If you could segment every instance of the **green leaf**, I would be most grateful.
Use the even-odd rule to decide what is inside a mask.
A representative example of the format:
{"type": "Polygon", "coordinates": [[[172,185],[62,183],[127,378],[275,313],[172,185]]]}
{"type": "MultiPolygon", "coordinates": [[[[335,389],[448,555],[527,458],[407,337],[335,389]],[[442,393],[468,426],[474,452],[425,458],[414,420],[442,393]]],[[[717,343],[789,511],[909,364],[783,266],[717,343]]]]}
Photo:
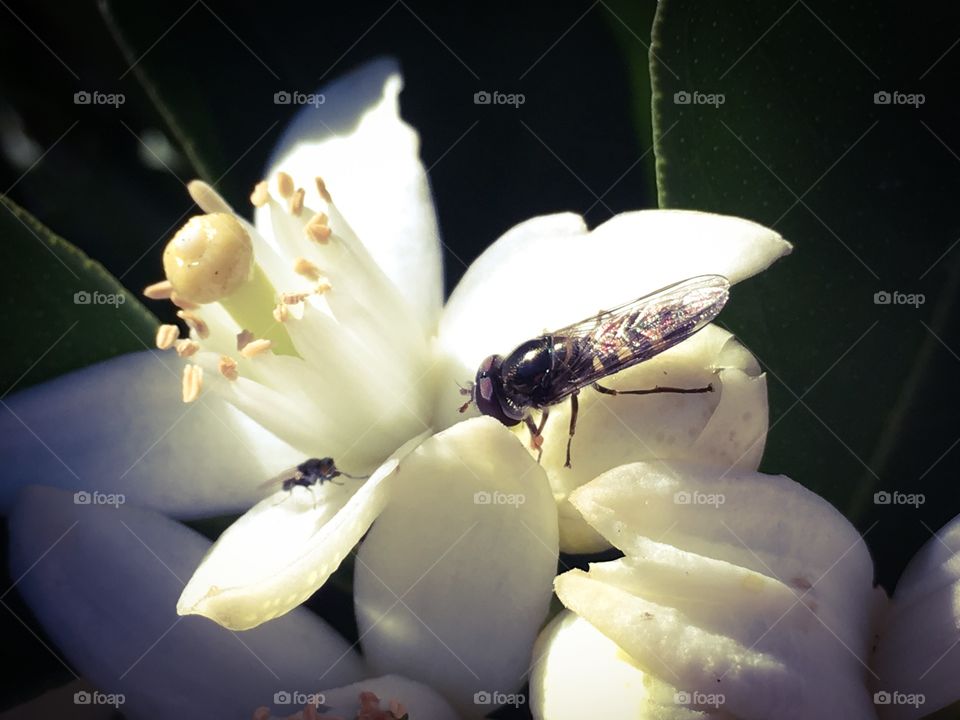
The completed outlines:
{"type": "MultiPolygon", "coordinates": [[[[633,120],[640,137],[646,142],[653,137],[651,114],[651,81],[649,63],[649,50],[651,42],[651,30],[657,6],[656,0],[611,0],[607,5],[607,19],[623,56],[626,60],[633,90],[631,99],[633,120]]],[[[655,155],[651,152],[642,160],[642,170],[644,174],[644,187],[656,188],[655,155]]],[[[648,207],[649,203],[643,202],[642,207],[648,207]]],[[[644,150],[651,145],[644,145],[644,150]]]]}
{"type": "Polygon", "coordinates": [[[704,3],[691,0],[660,0],[650,54],[660,207],[686,207],[747,217],[778,230],[795,245],[795,252],[763,275],[737,287],[722,319],[758,357],[769,374],[772,425],[762,469],[787,474],[829,499],[865,530],[894,511],[873,502],[877,490],[927,493],[925,508],[896,508],[902,530],[868,540],[886,551],[880,571],[902,564],[930,532],[958,511],[953,474],[936,460],[954,439],[956,428],[929,422],[942,396],[958,393],[957,366],[944,347],[960,348],[951,330],[960,273],[960,252],[949,253],[959,231],[954,209],[960,166],[948,134],[956,124],[934,102],[875,104],[875,92],[925,93],[925,98],[953,97],[948,66],[929,66],[955,40],[956,19],[898,12],[892,7],[814,6],[803,1],[746,0],[738,3],[704,3]],[[876,292],[925,293],[922,307],[875,303],[876,292]]]}
{"type": "Polygon", "coordinates": [[[0,372],[0,398],[13,391],[126,352],[137,351],[152,343],[158,320],[99,263],[93,261],[71,244],[53,233],[35,218],[5,197],[0,197],[0,265],[7,275],[3,288],[2,322],[8,341],[16,347],[16,352],[8,354],[0,372]]]}

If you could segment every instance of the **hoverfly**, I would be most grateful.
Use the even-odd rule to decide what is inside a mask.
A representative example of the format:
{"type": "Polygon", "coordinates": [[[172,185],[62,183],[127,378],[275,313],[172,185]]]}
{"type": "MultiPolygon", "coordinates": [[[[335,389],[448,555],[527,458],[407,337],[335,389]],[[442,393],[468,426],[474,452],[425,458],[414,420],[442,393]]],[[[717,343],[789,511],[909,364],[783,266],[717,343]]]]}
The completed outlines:
{"type": "Polygon", "coordinates": [[[712,385],[698,388],[657,387],[638,390],[616,390],[599,385],[599,380],[649,359],[693,335],[716,317],[728,300],[729,282],[724,276],[702,275],[675,283],[619,307],[522,343],[506,356],[491,355],[480,364],[475,381],[460,392],[471,397],[459,410],[464,413],[473,401],[481,413],[495,418],[508,427],[525,422],[531,436],[531,446],[542,454],[542,435],[551,407],[570,397],[571,410],[565,467],[571,467],[570,449],[577,422],[579,390],[589,386],[607,395],[644,395],[658,393],[703,393],[713,391],[712,385]],[[530,412],[535,409],[541,412],[539,425],[534,422],[530,412]]]}
{"type": "Polygon", "coordinates": [[[370,476],[354,476],[339,470],[332,457],[310,458],[292,468],[281,473],[263,485],[274,485],[279,483],[284,491],[291,492],[297,487],[302,487],[312,491],[313,487],[328,482],[341,485],[335,478],[342,476],[352,479],[366,479],[370,476]]]}

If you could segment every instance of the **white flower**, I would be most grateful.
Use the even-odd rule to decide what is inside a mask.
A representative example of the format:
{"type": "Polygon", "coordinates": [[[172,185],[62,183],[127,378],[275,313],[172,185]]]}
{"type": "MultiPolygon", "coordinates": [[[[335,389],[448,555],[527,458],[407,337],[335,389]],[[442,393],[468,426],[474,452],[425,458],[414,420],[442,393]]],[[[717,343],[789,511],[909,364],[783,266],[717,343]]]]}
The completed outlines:
{"type": "MultiPolygon", "coordinates": [[[[767,427],[765,380],[755,360],[728,332],[712,326],[660,356],[608,380],[617,389],[664,384],[715,388],[711,393],[615,399],[584,391],[571,468],[562,468],[569,410],[557,406],[546,429],[541,466],[523,431],[510,432],[490,417],[461,421],[459,384],[472,380],[483,357],[508,352],[520,342],[696,275],[716,273],[735,283],[762,270],[791,248],[777,233],[745,220],[688,211],[642,211],[621,214],[591,231],[572,213],[535,218],[512,229],[480,256],[443,307],[438,229],[415,132],[398,117],[400,77],[393,62],[380,60],[324,88],[325,105],[304,110],[288,130],[264,181],[253,190],[256,224],[245,221],[211,187],[196,181],[188,189],[206,214],[190,221],[171,242],[163,260],[169,279],[147,290],[152,297],[172,297],[192,331],[188,340],[168,326],[157,334],[167,358],[148,353],[116,359],[11,397],[0,430],[10,478],[0,498],[9,509],[16,489],[32,482],[126,497],[126,501],[187,518],[252,508],[218,540],[182,593],[178,611],[205,615],[230,628],[249,628],[289,612],[323,584],[364,534],[370,532],[358,556],[355,597],[365,656],[380,675],[396,672],[430,682],[465,715],[487,713],[470,701],[473,691],[511,692],[522,683],[535,633],[547,608],[560,538],[568,552],[608,547],[566,498],[600,473],[640,460],[687,460],[751,470],[758,464],[767,427]],[[371,477],[264,495],[263,480],[307,458],[327,456],[349,475],[371,477]]],[[[56,624],[73,621],[43,607],[56,601],[35,593],[30,604],[56,624]]]]}
{"type": "Polygon", "coordinates": [[[910,561],[899,580],[880,627],[872,666],[876,675],[871,678],[880,718],[903,720],[923,717],[960,701],[960,587],[960,516],[956,516],[931,538],[910,561]]]}
{"type": "Polygon", "coordinates": [[[955,601],[960,575],[955,522],[918,554],[901,581],[888,613],[886,593],[872,586],[872,563],[862,538],[843,516],[825,501],[788,478],[677,463],[638,463],[606,473],[573,494],[571,500],[591,525],[626,554],[621,560],[591,564],[589,572],[574,570],[557,577],[556,592],[571,613],[561,615],[542,633],[534,652],[538,662],[530,680],[533,716],[553,720],[591,715],[649,718],[687,718],[720,715],[740,718],[879,717],[921,717],[960,698],[955,681],[958,659],[947,654],[960,640],[960,608],[955,601]],[[888,706],[878,692],[901,699],[888,706]],[[906,699],[929,698],[918,707],[906,699]]]}

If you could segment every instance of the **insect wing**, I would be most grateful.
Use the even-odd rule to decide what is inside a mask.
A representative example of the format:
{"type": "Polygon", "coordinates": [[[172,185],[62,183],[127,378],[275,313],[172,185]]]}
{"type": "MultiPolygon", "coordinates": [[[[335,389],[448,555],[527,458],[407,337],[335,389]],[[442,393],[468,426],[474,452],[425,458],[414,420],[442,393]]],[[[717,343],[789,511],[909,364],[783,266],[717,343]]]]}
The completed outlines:
{"type": "Polygon", "coordinates": [[[295,465],[282,471],[270,479],[258,485],[258,491],[264,493],[269,490],[271,494],[279,490],[287,480],[293,479],[298,475],[299,466],[295,465]]]}
{"type": "Polygon", "coordinates": [[[696,333],[716,317],[728,300],[729,282],[721,275],[704,275],[681,281],[619,307],[551,333],[562,360],[554,371],[554,382],[559,397],[653,357],[696,333]]]}

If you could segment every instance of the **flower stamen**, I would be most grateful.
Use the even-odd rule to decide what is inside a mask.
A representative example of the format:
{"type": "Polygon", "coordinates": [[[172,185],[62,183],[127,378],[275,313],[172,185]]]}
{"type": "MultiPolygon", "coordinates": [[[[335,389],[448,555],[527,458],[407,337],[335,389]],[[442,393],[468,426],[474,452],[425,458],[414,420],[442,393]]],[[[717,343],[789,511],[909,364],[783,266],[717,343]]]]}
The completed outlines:
{"type": "Polygon", "coordinates": [[[321,277],[321,272],[319,268],[311,262],[305,258],[300,257],[295,260],[293,268],[294,272],[314,282],[318,281],[321,277]]]}
{"type": "Polygon", "coordinates": [[[268,184],[266,181],[262,181],[256,184],[250,196],[250,201],[253,206],[257,208],[261,207],[267,204],[270,198],[269,193],[268,184]]]}
{"type": "Polygon", "coordinates": [[[282,198],[287,199],[291,197],[295,190],[294,182],[291,176],[284,172],[279,172],[276,177],[278,193],[282,198]]]}
{"type": "Polygon", "coordinates": [[[315,181],[317,189],[320,196],[325,202],[329,203],[333,202],[330,194],[326,187],[325,181],[319,176],[315,178],[315,181]]]}
{"type": "Polygon", "coordinates": [[[202,389],[203,379],[203,371],[202,367],[192,364],[188,364],[183,368],[182,383],[182,398],[184,403],[190,403],[195,401],[199,396],[202,389]]]}
{"type": "Polygon", "coordinates": [[[289,210],[292,215],[299,217],[301,214],[304,207],[305,191],[301,187],[294,192],[289,201],[289,210]]]}
{"type": "Polygon", "coordinates": [[[239,375],[238,368],[236,360],[226,355],[222,355],[219,360],[218,365],[218,370],[223,377],[230,381],[234,381],[238,379],[239,375]]]}
{"type": "Polygon", "coordinates": [[[199,351],[200,347],[199,343],[189,339],[180,339],[175,344],[175,349],[179,357],[184,358],[192,356],[199,351]]]}
{"type": "Polygon", "coordinates": [[[245,344],[245,345],[240,351],[241,355],[249,359],[261,354],[271,349],[273,343],[270,339],[262,339],[253,340],[245,344]]]}
{"type": "Polygon", "coordinates": [[[328,216],[323,213],[317,213],[305,225],[304,230],[308,238],[320,244],[324,244],[328,242],[333,230],[328,226],[329,220],[328,216]]]}
{"type": "Polygon", "coordinates": [[[159,325],[156,335],[156,347],[161,350],[166,350],[173,346],[179,337],[180,331],[178,325],[166,324],[159,325]]]}

